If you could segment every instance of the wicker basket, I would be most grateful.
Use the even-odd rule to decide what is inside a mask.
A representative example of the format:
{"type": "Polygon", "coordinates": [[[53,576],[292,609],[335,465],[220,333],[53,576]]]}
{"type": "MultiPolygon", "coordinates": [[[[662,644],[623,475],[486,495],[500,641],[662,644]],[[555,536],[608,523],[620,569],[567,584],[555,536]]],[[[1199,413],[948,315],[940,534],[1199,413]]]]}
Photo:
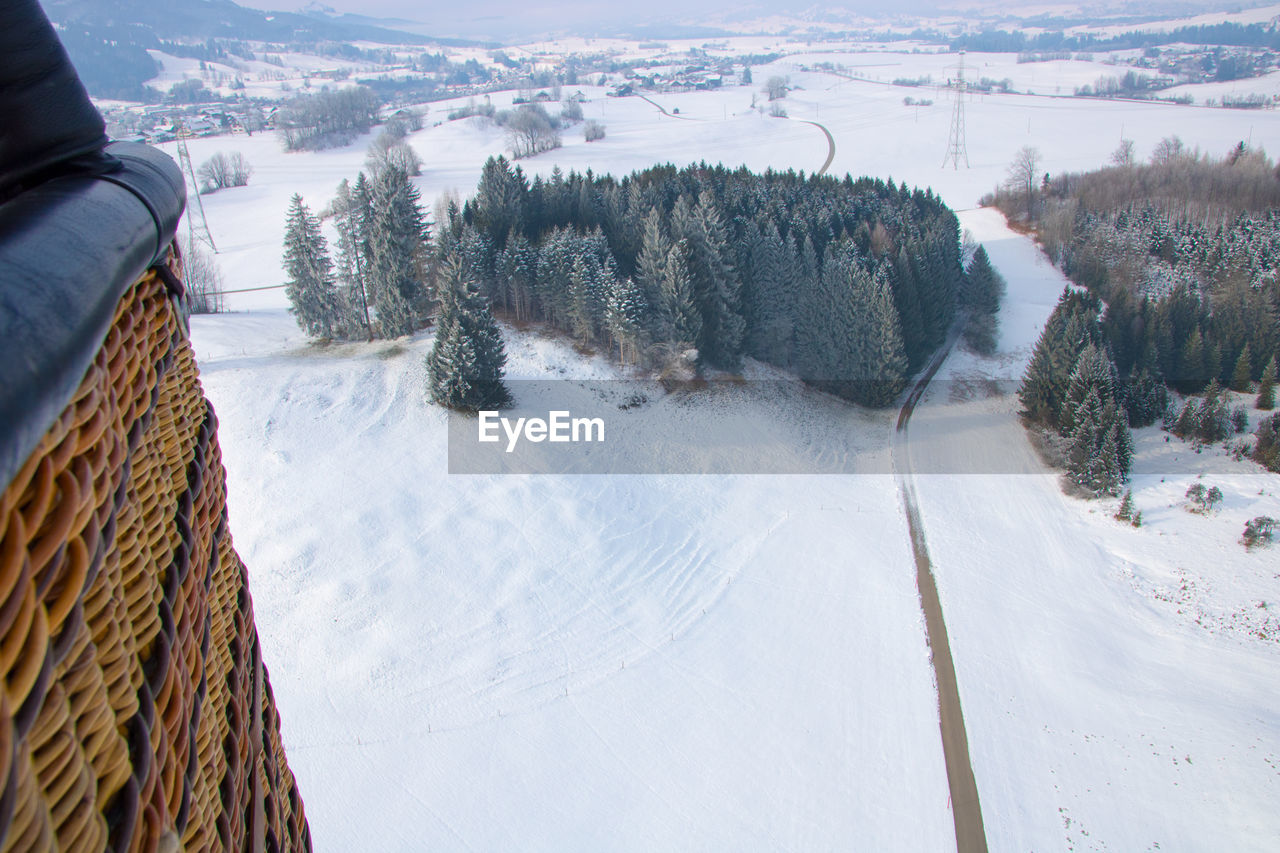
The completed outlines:
{"type": "Polygon", "coordinates": [[[282,749],[277,715],[255,628],[244,566],[232,546],[227,524],[225,484],[213,410],[202,393],[192,352],[172,292],[177,258],[167,267],[151,269],[119,301],[113,325],[74,398],[0,498],[0,769],[0,849],[8,850],[310,850],[310,838],[299,794],[282,749]]]}

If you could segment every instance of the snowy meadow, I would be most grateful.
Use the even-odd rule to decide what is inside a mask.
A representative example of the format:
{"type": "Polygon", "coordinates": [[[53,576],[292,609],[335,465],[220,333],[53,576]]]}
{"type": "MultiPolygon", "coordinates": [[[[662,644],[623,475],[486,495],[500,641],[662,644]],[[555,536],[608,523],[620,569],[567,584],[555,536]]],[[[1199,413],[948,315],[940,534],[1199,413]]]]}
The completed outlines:
{"type": "MultiPolygon", "coordinates": [[[[976,54],[969,66],[1034,94],[967,96],[967,168],[944,168],[953,93],[891,85],[894,77],[945,77],[952,57],[821,50],[753,68],[754,80],[790,76],[785,119],[751,109],[760,86],[618,99],[585,85],[584,115],[608,127],[596,143],[567,131],[563,147],[520,162],[530,176],[572,170],[619,174],[661,163],[801,170],[891,178],[940,193],[1009,283],[994,357],[954,351],[910,423],[903,461],[890,451],[897,412],[863,410],[809,390],[746,412],[777,435],[804,435],[788,475],[461,475],[448,473],[447,417],[424,393],[431,332],[374,344],[308,345],[278,289],[228,295],[229,314],[192,318],[192,339],[225,449],[232,531],[250,572],[257,619],[282,716],[285,742],[318,850],[521,849],[949,850],[955,842],[935,691],[901,491],[910,482],[918,495],[951,645],[989,847],[993,850],[1272,850],[1280,829],[1280,564],[1273,549],[1248,552],[1237,542],[1244,519],[1280,513],[1277,478],[1253,464],[1139,430],[1132,488],[1146,523],[1137,530],[1111,520],[1117,501],[1067,498],[1028,440],[1009,393],[1066,281],[1030,241],[976,201],[1000,182],[1018,149],[1035,145],[1049,174],[1101,167],[1124,137],[1144,156],[1166,135],[1220,154],[1244,139],[1280,155],[1278,113],[1055,97],[1104,73],[1102,63],[1025,63],[976,54]],[[1188,514],[1182,495],[1198,479],[1225,492],[1221,512],[1188,514]],[[868,80],[800,69],[840,61],[868,80]]],[[[280,286],[285,211],[294,192],[318,210],[361,169],[372,134],[328,152],[285,154],[273,133],[192,139],[193,160],[238,150],[255,168],[250,184],[202,197],[228,289],[280,286]]],[[[415,183],[425,200],[472,193],[486,158],[506,151],[505,132],[483,117],[444,120],[457,103],[435,102],[408,141],[425,165],[415,183]]],[[[503,326],[511,379],[610,382],[631,376],[603,353],[583,354],[556,336],[503,326]]],[[[680,426],[680,407],[655,405],[616,415],[680,426]]],[[[774,377],[769,368],[748,363],[750,378],[774,377]]]]}

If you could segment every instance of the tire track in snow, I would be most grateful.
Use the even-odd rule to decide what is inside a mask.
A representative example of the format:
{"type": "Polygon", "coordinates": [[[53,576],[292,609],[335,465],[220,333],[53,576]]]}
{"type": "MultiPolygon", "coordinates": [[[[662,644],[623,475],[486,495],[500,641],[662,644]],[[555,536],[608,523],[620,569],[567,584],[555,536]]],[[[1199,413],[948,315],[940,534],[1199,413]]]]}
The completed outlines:
{"type": "Polygon", "coordinates": [[[972,768],[958,689],[958,684],[915,492],[908,448],[908,427],[910,418],[932,379],[950,352],[958,337],[957,327],[909,393],[899,413],[893,446],[894,467],[901,487],[917,574],[917,582],[938,694],[940,728],[954,823],[958,853],[987,853],[987,845],[976,781],[972,768]]]}

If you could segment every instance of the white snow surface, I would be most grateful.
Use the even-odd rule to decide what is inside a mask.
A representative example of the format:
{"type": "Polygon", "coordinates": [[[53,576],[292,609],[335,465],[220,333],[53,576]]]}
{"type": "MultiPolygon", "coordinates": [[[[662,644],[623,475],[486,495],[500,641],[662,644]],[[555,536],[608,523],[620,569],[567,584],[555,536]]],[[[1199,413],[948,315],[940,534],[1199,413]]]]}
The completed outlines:
{"type": "MultiPolygon", "coordinates": [[[[298,779],[318,850],[946,850],[954,845],[931,671],[897,480],[885,474],[761,476],[449,476],[444,414],[423,395],[430,332],[388,343],[309,346],[274,291],[231,295],[232,314],[193,318],[192,335],[206,391],[216,406],[228,475],[231,526],[246,564],[290,763],[298,779]]],[[[1111,520],[1115,502],[1067,499],[1015,420],[1016,398],[995,393],[994,380],[1017,378],[1065,282],[1032,243],[974,204],[1024,143],[1040,147],[1047,172],[1100,166],[1123,133],[1145,151],[1168,133],[1218,152],[1247,136],[1277,152],[1277,114],[1021,96],[974,97],[968,104],[970,170],[939,169],[951,113],[948,97],[918,111],[901,106],[902,88],[792,71],[791,117],[821,120],[837,139],[833,172],[888,176],[941,191],[1010,282],[995,359],[955,352],[912,421],[910,451],[916,472],[954,468],[958,460],[990,473],[915,475],[952,649],[991,850],[1271,850],[1280,834],[1280,702],[1276,551],[1246,552],[1237,542],[1244,519],[1280,513],[1274,476],[1143,430],[1133,487],[1145,524],[1138,530],[1111,520]],[[1227,494],[1222,511],[1206,518],[1186,512],[1181,496],[1198,475],[1227,494]]],[[[815,170],[827,154],[817,128],[750,112],[750,88],[654,97],[694,121],[664,117],[649,103],[582,86],[609,136],[589,145],[567,132],[564,147],[521,164],[544,176],[555,166],[618,174],[667,160],[815,170]]],[[[215,151],[242,150],[256,169],[250,186],[203,197],[229,288],[278,285],[285,207],[297,191],[317,210],[359,169],[369,137],[337,151],[284,155],[271,134],[191,140],[196,164],[215,151]]],[[[470,194],[486,156],[503,151],[502,132],[478,118],[437,125],[450,105],[433,103],[426,128],[409,139],[427,164],[418,184],[427,203],[446,188],[470,194]]],[[[866,413],[810,393],[795,408],[760,406],[760,420],[819,418],[834,451],[882,462],[894,413],[866,413]]],[[[554,338],[505,328],[512,377],[608,380],[625,375],[602,356],[587,359],[554,338]]]]}

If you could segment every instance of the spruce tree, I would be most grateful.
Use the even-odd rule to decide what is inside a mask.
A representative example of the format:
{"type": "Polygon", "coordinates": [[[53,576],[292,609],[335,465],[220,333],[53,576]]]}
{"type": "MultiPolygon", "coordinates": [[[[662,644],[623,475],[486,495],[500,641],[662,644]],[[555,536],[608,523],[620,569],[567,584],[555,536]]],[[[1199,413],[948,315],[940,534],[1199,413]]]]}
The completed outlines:
{"type": "Polygon", "coordinates": [[[426,233],[418,192],[402,169],[392,166],[385,169],[371,182],[372,216],[366,235],[366,253],[369,259],[370,290],[382,338],[391,338],[412,333],[418,326],[419,318],[426,307],[427,296],[424,284],[426,260],[426,233]]]}
{"type": "Polygon", "coordinates": [[[1275,398],[1277,379],[1277,359],[1273,356],[1267,364],[1260,379],[1256,402],[1256,409],[1264,411],[1269,411],[1275,408],[1276,402],[1275,398]]]}
{"type": "Polygon", "coordinates": [[[671,343],[686,346],[694,347],[702,332],[702,321],[693,301],[693,287],[686,261],[686,244],[683,239],[673,244],[664,263],[659,295],[662,319],[663,339],[671,343]]]}
{"type": "Polygon", "coordinates": [[[647,303],[651,305],[661,305],[661,291],[666,261],[671,249],[671,243],[664,231],[662,223],[663,219],[658,207],[649,211],[644,220],[641,249],[636,261],[637,283],[647,303]]]}
{"type": "Polygon", "coordinates": [[[762,229],[757,228],[751,249],[753,284],[751,289],[749,310],[743,310],[749,317],[747,343],[747,352],[760,360],[784,367],[790,365],[792,353],[797,261],[790,246],[781,239],[774,224],[770,222],[762,229]]]}
{"type": "Polygon", "coordinates": [[[1096,389],[1100,400],[1105,403],[1116,399],[1118,381],[1115,368],[1105,352],[1091,343],[1086,345],[1079,355],[1076,366],[1069,380],[1059,419],[1060,428],[1066,435],[1074,430],[1073,414],[1090,389],[1096,389]]]}
{"type": "Polygon", "coordinates": [[[286,224],[284,263],[287,273],[286,292],[291,304],[291,312],[304,332],[313,337],[331,338],[341,328],[341,303],[333,281],[332,265],[318,220],[305,205],[301,196],[296,194],[292,197],[286,224]]]}
{"type": "Polygon", "coordinates": [[[692,223],[679,231],[689,235],[690,272],[693,285],[694,302],[701,316],[702,326],[698,349],[701,357],[718,366],[735,370],[740,364],[745,325],[742,318],[740,299],[740,280],[731,260],[731,250],[723,223],[715,209],[714,196],[708,191],[702,191],[697,208],[692,213],[692,223]]]}
{"type": "Polygon", "coordinates": [[[821,389],[858,402],[865,402],[866,383],[870,378],[867,331],[870,327],[864,312],[860,311],[854,293],[861,291],[865,296],[869,291],[866,274],[859,264],[856,247],[846,243],[830,246],[822,264],[822,271],[815,281],[806,283],[801,294],[798,314],[796,366],[801,378],[821,389]]]}
{"type": "Polygon", "coordinates": [[[506,357],[500,331],[475,283],[466,278],[460,260],[453,258],[444,261],[440,283],[440,312],[434,344],[427,358],[429,392],[434,401],[449,408],[468,411],[499,408],[510,402],[510,396],[502,381],[506,357]]]}
{"type": "Polygon", "coordinates": [[[871,277],[869,298],[864,310],[869,324],[868,356],[869,381],[866,388],[866,402],[873,407],[885,406],[893,402],[906,384],[907,361],[904,352],[899,320],[889,287],[887,273],[881,268],[871,277]]]}
{"type": "Polygon", "coordinates": [[[905,348],[909,362],[909,369],[913,371],[923,363],[928,353],[915,272],[904,242],[899,248],[894,266],[896,275],[894,292],[895,302],[899,314],[905,348]]]}
{"type": "Polygon", "coordinates": [[[475,199],[471,202],[473,221],[476,227],[487,236],[491,245],[500,248],[504,246],[509,234],[524,231],[525,201],[529,190],[521,171],[518,166],[514,170],[503,156],[489,157],[483,168],[475,199]]]}
{"type": "Polygon", "coordinates": [[[343,286],[344,307],[349,319],[348,326],[362,328],[366,340],[373,341],[373,331],[369,308],[368,289],[368,260],[364,254],[367,224],[372,216],[367,183],[353,191],[347,179],[339,184],[332,208],[335,227],[338,233],[337,256],[337,275],[343,286]]]}
{"type": "Polygon", "coordinates": [[[533,280],[536,273],[537,253],[523,234],[513,233],[508,235],[504,248],[499,252],[495,265],[495,273],[498,283],[498,289],[504,309],[514,312],[517,320],[529,319],[532,309],[533,280]]]}
{"type": "Polygon", "coordinates": [[[962,306],[967,314],[964,329],[964,340],[976,352],[983,355],[991,355],[996,351],[998,324],[997,315],[1005,288],[1004,280],[991,264],[984,246],[979,246],[975,252],[967,273],[965,286],[962,292],[962,306]]]}
{"type": "Polygon", "coordinates": [[[619,347],[619,360],[625,365],[627,361],[627,349],[633,352],[633,361],[637,361],[642,338],[644,319],[647,310],[642,292],[637,284],[631,278],[617,278],[612,283],[606,313],[606,321],[610,334],[619,347]]]}
{"type": "Polygon", "coordinates": [[[1250,345],[1246,342],[1235,364],[1230,383],[1231,390],[1244,393],[1250,392],[1252,385],[1252,357],[1250,345]]]}
{"type": "Polygon", "coordinates": [[[1120,505],[1114,517],[1117,520],[1131,522],[1134,514],[1134,509],[1131,489],[1126,491],[1123,497],[1120,505]]]}

